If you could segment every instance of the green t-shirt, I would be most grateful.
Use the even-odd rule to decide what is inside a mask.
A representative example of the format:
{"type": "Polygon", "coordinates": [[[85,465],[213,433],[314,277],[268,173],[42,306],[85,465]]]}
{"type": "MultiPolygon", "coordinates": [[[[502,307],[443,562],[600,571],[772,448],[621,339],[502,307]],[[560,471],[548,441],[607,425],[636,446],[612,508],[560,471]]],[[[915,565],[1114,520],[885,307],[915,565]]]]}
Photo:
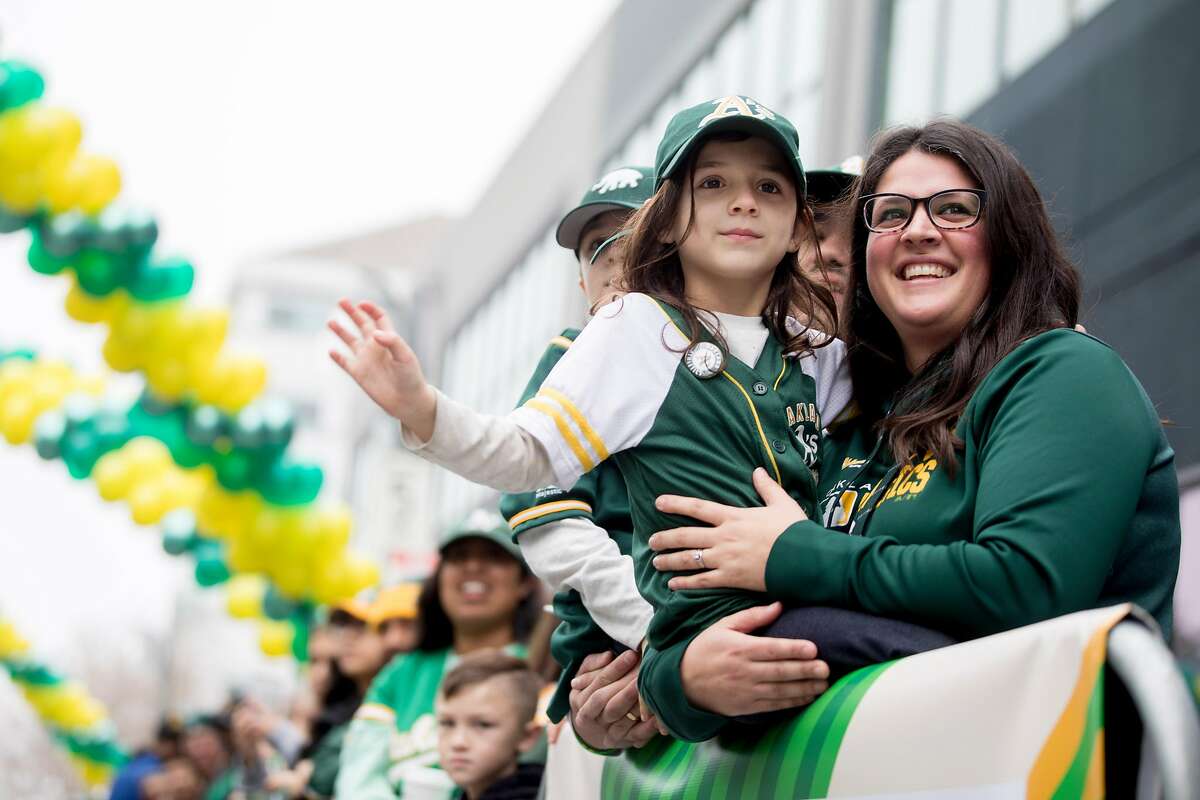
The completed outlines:
{"type": "MultiPolygon", "coordinates": [[[[606,461],[585,475],[568,491],[552,486],[526,493],[502,495],[500,511],[510,525],[518,542],[521,534],[546,524],[570,518],[585,518],[607,532],[624,556],[631,553],[632,527],[627,490],[619,469],[613,461],[606,461]]],[[[547,709],[548,718],[557,723],[569,710],[570,682],[577,673],[580,662],[589,654],[610,649],[614,642],[593,620],[577,591],[569,589],[557,593],[553,599],[554,612],[560,621],[551,638],[551,653],[562,668],[555,693],[547,709]]],[[[579,334],[578,330],[568,329],[554,338],[541,358],[518,403],[522,405],[536,395],[546,377],[579,334]]]]}

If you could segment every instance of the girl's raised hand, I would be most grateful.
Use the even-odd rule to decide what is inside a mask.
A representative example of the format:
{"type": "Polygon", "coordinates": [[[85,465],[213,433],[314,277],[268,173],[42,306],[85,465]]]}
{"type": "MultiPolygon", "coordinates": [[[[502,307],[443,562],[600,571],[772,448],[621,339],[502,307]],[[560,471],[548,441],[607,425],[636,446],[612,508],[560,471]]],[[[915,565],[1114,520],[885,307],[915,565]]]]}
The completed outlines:
{"type": "Polygon", "coordinates": [[[428,441],[432,434],[437,395],[424,378],[418,360],[410,347],[395,331],[389,319],[380,307],[368,301],[355,304],[343,298],[338,305],[356,325],[357,332],[350,332],[336,320],[329,320],[328,327],[349,349],[349,355],[337,349],[329,350],[330,358],[357,382],[370,398],[388,413],[399,420],[421,441],[428,441]]]}

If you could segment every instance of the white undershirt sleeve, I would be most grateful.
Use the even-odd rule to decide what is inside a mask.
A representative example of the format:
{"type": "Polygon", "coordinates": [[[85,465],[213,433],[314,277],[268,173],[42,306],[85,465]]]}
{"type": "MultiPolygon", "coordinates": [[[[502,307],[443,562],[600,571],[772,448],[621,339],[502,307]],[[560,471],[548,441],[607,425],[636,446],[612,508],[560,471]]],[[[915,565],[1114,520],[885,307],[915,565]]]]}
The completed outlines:
{"type": "Polygon", "coordinates": [[[538,441],[509,418],[478,413],[438,391],[434,429],[430,440],[422,443],[407,429],[401,427],[403,443],[412,452],[473,482],[488,486],[498,491],[511,493],[531,491],[554,482],[555,476],[544,448],[538,441]]]}
{"type": "Polygon", "coordinates": [[[638,649],[646,633],[653,609],[637,590],[632,558],[621,554],[617,545],[604,530],[585,517],[572,517],[539,526],[521,534],[519,541],[522,553],[533,572],[556,591],[566,587],[578,591],[590,616],[610,637],[633,649],[638,649]]]}

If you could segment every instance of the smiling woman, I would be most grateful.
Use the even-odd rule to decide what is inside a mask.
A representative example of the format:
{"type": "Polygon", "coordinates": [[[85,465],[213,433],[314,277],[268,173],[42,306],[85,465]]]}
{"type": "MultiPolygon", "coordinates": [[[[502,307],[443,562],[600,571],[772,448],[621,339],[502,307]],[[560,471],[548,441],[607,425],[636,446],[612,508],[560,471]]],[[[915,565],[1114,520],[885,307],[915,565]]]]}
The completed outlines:
{"type": "MultiPolygon", "coordinates": [[[[672,590],[730,587],[758,589],[794,608],[827,606],[930,626],[959,638],[974,638],[1085,609],[1132,601],[1149,612],[1169,639],[1180,544],[1178,493],[1172,452],[1149,398],[1123,361],[1106,344],[1077,331],[1079,275],[1064,255],[1036,187],[1012,153],[997,140],[965,124],[945,120],[884,133],[867,161],[857,199],[847,337],[855,412],[832,425],[821,450],[821,520],[809,520],[765,474],[754,477],[765,507],[736,509],[691,498],[660,498],[657,508],[711,525],[660,532],[650,543],[656,550],[684,552],[656,558],[657,569],[693,571],[692,551],[708,570],[671,579],[672,590]]],[[[641,676],[656,675],[659,693],[685,709],[702,734],[707,710],[746,714],[729,704],[760,664],[731,662],[732,632],[716,626],[686,645],[648,655],[641,676]]]]}
{"type": "Polygon", "coordinates": [[[488,650],[502,650],[524,658],[524,642],[539,612],[537,583],[520,556],[507,523],[496,513],[476,512],[443,539],[440,549],[442,559],[423,588],[420,600],[421,637],[416,650],[397,656],[375,679],[348,732],[335,795],[341,797],[393,796],[404,783],[405,773],[437,762],[437,729],[433,714],[436,696],[443,677],[463,655],[488,650]]]}

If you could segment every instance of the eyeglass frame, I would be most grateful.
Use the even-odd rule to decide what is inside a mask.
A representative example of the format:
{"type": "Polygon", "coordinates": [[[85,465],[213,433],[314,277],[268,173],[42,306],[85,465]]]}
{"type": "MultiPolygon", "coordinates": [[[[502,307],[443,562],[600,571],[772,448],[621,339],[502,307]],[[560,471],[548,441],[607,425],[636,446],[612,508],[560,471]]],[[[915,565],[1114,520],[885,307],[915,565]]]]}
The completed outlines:
{"type": "Polygon", "coordinates": [[[896,192],[876,193],[864,196],[859,200],[862,204],[862,218],[869,232],[885,235],[901,233],[909,226],[916,215],[917,206],[923,206],[928,218],[933,226],[941,230],[955,231],[968,229],[976,225],[982,218],[986,203],[987,191],[979,189],[955,188],[943,190],[923,198],[915,198],[896,192]],[[979,200],[979,209],[975,219],[967,225],[956,227],[946,227],[937,223],[930,210],[929,201],[941,195],[956,192],[965,192],[976,196],[979,200]],[[867,203],[872,199],[890,196],[906,198],[912,205],[912,211],[907,221],[901,226],[895,229],[879,230],[873,227],[867,217],[867,203]]]}

